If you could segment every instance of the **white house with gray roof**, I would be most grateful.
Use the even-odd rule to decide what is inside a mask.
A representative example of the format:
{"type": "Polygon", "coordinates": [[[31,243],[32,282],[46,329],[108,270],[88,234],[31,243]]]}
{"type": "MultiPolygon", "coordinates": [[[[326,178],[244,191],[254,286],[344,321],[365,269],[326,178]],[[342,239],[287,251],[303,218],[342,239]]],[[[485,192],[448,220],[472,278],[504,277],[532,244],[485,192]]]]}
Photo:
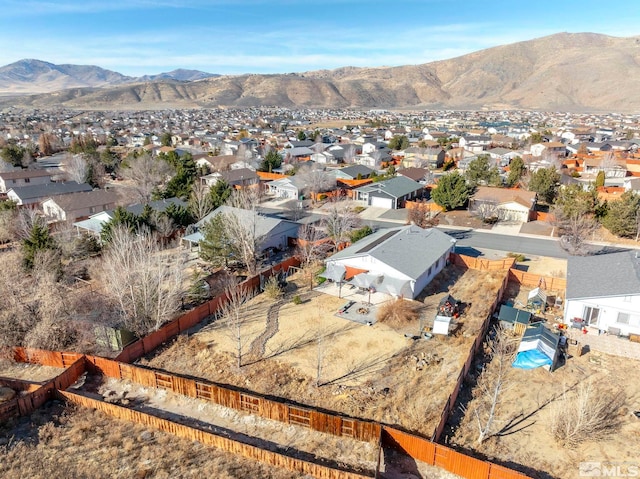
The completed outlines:
{"type": "Polygon", "coordinates": [[[631,334],[640,334],[640,251],[625,251],[621,252],[581,257],[569,257],[567,273],[567,286],[564,315],[565,323],[577,325],[582,324],[595,333],[606,332],[627,336],[631,334]]]}
{"type": "Polygon", "coordinates": [[[407,200],[411,200],[420,197],[424,190],[424,185],[403,176],[397,176],[386,180],[377,182],[358,188],[354,190],[354,199],[363,203],[368,206],[381,207],[391,209],[395,209],[402,208],[407,200]]]}
{"type": "Polygon", "coordinates": [[[382,229],[364,238],[330,257],[325,261],[329,278],[335,281],[346,280],[366,289],[373,287],[375,291],[412,299],[418,296],[437,274],[446,266],[448,258],[455,245],[455,239],[448,235],[434,228],[424,229],[414,225],[408,225],[403,227],[382,229]],[[354,277],[348,277],[347,271],[358,272],[354,277]],[[337,272],[338,276],[332,275],[332,271],[337,272]]]}

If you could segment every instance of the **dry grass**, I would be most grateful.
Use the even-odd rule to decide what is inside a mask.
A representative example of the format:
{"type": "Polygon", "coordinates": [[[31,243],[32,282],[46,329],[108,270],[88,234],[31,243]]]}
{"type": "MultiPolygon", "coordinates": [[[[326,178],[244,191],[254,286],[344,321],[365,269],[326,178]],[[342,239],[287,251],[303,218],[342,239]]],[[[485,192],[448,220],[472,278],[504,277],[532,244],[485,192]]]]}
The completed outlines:
{"type": "Polygon", "coordinates": [[[565,392],[560,400],[555,403],[552,409],[551,424],[551,431],[557,441],[563,446],[574,447],[588,440],[595,440],[602,439],[619,429],[621,421],[620,412],[626,401],[625,392],[618,388],[613,389],[595,386],[592,381],[587,381],[578,385],[575,391],[565,392]]]}
{"type": "Polygon", "coordinates": [[[187,440],[127,422],[111,418],[99,412],[83,408],[73,409],[54,406],[35,412],[29,423],[21,422],[22,426],[0,430],[0,449],[0,477],[7,479],[48,479],[52,477],[105,479],[110,478],[198,478],[206,471],[207,477],[226,478],[241,478],[254,477],[280,479],[300,477],[294,473],[285,471],[227,453],[187,440]]]}
{"type": "Polygon", "coordinates": [[[420,303],[399,298],[383,303],[378,309],[376,316],[377,320],[394,328],[401,328],[410,323],[414,323],[419,319],[420,313],[420,303]]]}

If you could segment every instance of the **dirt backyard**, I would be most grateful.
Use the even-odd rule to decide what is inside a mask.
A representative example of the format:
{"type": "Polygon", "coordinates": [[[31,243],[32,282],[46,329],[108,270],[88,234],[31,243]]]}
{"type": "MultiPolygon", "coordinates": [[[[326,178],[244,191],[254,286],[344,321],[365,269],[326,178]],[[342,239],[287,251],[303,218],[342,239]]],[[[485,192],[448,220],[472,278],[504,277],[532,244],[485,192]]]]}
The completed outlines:
{"type": "MultiPolygon", "coordinates": [[[[438,277],[420,299],[427,328],[440,298],[448,291],[464,305],[456,334],[448,337],[436,336],[429,340],[418,339],[419,321],[391,327],[381,322],[368,326],[334,316],[345,300],[333,296],[313,294],[297,306],[288,298],[282,302],[277,315],[277,327],[269,326],[268,313],[274,303],[263,294],[247,302],[242,338],[242,368],[237,367],[237,339],[223,319],[216,320],[190,336],[183,336],[141,363],[172,372],[205,378],[212,381],[235,385],[265,394],[270,394],[349,415],[401,426],[430,437],[438,421],[443,407],[473,341],[501,282],[500,273],[481,272],[452,267],[438,277]]],[[[300,279],[297,294],[303,290],[304,279],[300,279]]]]}
{"type": "MultiPolygon", "coordinates": [[[[570,478],[579,477],[579,463],[587,461],[637,461],[640,436],[640,419],[632,413],[640,410],[640,383],[635,380],[640,363],[622,358],[593,353],[588,353],[580,357],[570,357],[565,365],[551,373],[542,368],[527,370],[510,368],[507,377],[508,385],[500,400],[496,416],[499,435],[491,438],[481,444],[477,444],[478,428],[474,417],[465,417],[450,439],[451,444],[467,449],[474,449],[477,453],[500,462],[511,463],[534,477],[552,478],[570,478]],[[607,435],[596,440],[589,440],[573,445],[567,445],[557,441],[552,431],[552,425],[558,416],[567,414],[570,408],[575,407],[577,390],[590,380],[594,388],[602,387],[606,391],[614,391],[617,387],[621,387],[624,403],[611,421],[618,424],[607,435]],[[565,399],[563,391],[568,391],[565,399]]],[[[466,407],[473,410],[473,404],[467,403],[466,407]]]]}
{"type": "Polygon", "coordinates": [[[37,383],[47,381],[57,376],[62,373],[65,369],[46,366],[42,366],[37,364],[19,363],[10,360],[0,359],[0,378],[15,379],[24,381],[37,383]]]}
{"type": "Polygon", "coordinates": [[[206,477],[246,479],[250,477],[270,479],[292,479],[300,476],[295,473],[272,467],[165,433],[129,422],[112,418],[99,412],[83,408],[66,407],[56,402],[50,402],[27,417],[0,423],[0,476],[4,479],[49,479],[53,477],[63,478],[122,479],[138,478],[142,479],[201,478],[206,470],[206,477]]]}
{"type": "Polygon", "coordinates": [[[148,413],[190,426],[204,429],[223,436],[276,452],[290,454],[295,450],[298,457],[308,460],[323,460],[329,465],[339,460],[341,465],[347,464],[352,470],[375,471],[378,451],[377,444],[322,433],[298,426],[262,418],[258,416],[227,408],[207,401],[187,397],[162,389],[146,388],[128,381],[97,377],[90,377],[79,392],[88,396],[148,413]]]}

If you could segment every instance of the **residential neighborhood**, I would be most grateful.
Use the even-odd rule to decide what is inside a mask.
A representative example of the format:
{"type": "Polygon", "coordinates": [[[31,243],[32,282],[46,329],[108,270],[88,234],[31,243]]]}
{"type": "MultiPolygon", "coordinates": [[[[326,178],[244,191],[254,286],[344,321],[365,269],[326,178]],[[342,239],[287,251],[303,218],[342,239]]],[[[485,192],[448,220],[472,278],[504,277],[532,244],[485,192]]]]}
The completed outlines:
{"type": "MultiPolygon", "coordinates": [[[[5,279],[0,281],[2,346],[23,356],[32,350],[75,351],[90,381],[56,393],[80,404],[91,398],[135,412],[138,404],[120,391],[144,386],[162,412],[173,399],[161,399],[154,390],[203,403],[283,422],[274,404],[287,404],[286,421],[301,439],[295,446],[308,455],[314,452],[302,435],[319,434],[331,456],[348,441],[356,448],[344,454],[344,470],[374,473],[380,454],[391,455],[390,436],[422,445],[416,451],[438,446],[487,468],[500,467],[534,435],[554,446],[529,453],[531,460],[515,464],[507,477],[566,477],[573,464],[565,452],[579,444],[587,461],[599,445],[633,455],[636,449],[637,418],[602,408],[600,423],[617,414],[610,428],[620,435],[570,436],[559,424],[568,417],[575,388],[588,387],[612,406],[637,410],[637,387],[622,380],[634,374],[640,355],[640,115],[547,113],[530,111],[449,111],[325,110],[257,107],[211,110],[0,112],[0,234],[5,279]],[[504,434],[491,415],[508,424],[528,411],[537,418],[524,433],[504,434]],[[615,394],[589,379],[606,377],[605,364],[621,383],[615,394]],[[313,415],[326,413],[338,426],[322,426],[313,415]],[[501,395],[494,413],[488,394],[501,395]],[[154,373],[153,384],[139,372],[143,368],[154,373]],[[549,457],[554,460],[536,470],[532,465],[549,457]],[[537,395],[521,393],[535,383],[537,395]],[[93,386],[111,373],[111,382],[93,386]],[[512,388],[497,387],[508,379],[512,388]]],[[[182,427],[196,420],[218,425],[218,413],[207,411],[201,420],[181,405],[182,427]]],[[[284,442],[284,432],[259,423],[246,432],[284,442]]],[[[0,364],[0,387],[23,387],[6,381],[0,364]]],[[[0,414],[21,414],[0,401],[0,414]]],[[[401,448],[397,454],[424,456],[401,448]]]]}

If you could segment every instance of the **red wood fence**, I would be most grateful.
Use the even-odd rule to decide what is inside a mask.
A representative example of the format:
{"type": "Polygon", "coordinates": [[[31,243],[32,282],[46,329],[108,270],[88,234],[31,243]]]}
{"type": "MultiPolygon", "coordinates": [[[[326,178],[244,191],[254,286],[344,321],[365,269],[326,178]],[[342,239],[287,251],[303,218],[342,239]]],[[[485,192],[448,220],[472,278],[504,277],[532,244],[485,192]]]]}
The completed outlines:
{"type": "Polygon", "coordinates": [[[152,427],[165,432],[210,446],[241,456],[302,474],[324,479],[361,479],[373,477],[373,473],[365,475],[358,472],[326,466],[294,457],[296,452],[291,450],[291,455],[282,454],[208,432],[171,421],[138,411],[108,403],[66,391],[57,391],[60,397],[72,403],[100,411],[117,418],[152,427]]]}

